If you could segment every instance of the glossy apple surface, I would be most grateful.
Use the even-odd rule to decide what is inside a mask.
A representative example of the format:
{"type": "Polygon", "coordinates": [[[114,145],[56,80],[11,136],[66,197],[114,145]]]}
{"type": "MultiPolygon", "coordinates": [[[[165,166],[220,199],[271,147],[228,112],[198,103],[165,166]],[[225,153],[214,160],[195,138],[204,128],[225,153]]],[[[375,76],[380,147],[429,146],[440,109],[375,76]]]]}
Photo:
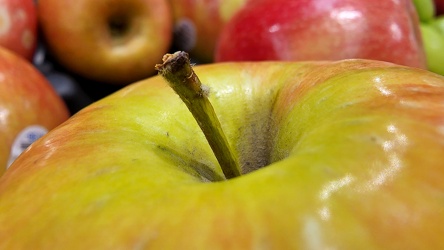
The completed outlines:
{"type": "Polygon", "coordinates": [[[38,136],[47,131],[52,129],[70,117],[63,101],[56,93],[48,81],[26,60],[0,47],[0,176],[5,171],[10,162],[14,160],[17,155],[17,150],[25,149],[27,145],[23,145],[31,142],[32,138],[38,136]],[[19,139],[20,134],[28,138],[19,139]]]}
{"type": "Polygon", "coordinates": [[[98,82],[123,85],[145,78],[155,73],[153,68],[158,59],[170,48],[172,36],[172,16],[167,0],[126,0],[122,1],[110,0],[100,0],[96,1],[84,0],[73,1],[67,0],[39,0],[38,7],[39,18],[42,30],[49,49],[58,61],[68,69],[77,74],[98,82]]]}
{"type": "Polygon", "coordinates": [[[162,249],[205,249],[209,246],[216,249],[250,249],[259,248],[282,249],[407,249],[439,249],[444,247],[442,239],[444,214],[442,198],[444,194],[444,130],[444,77],[427,71],[374,61],[347,60],[338,62],[276,62],[213,64],[194,67],[201,80],[211,88],[209,96],[223,128],[241,163],[245,175],[227,181],[211,182],[221,177],[221,171],[213,154],[193,117],[179,98],[160,77],[154,77],[131,85],[87,107],[36,142],[17,160],[0,180],[0,248],[111,249],[153,248],[162,249]]]}
{"type": "Polygon", "coordinates": [[[225,27],[220,36],[216,50],[216,61],[287,60],[334,60],[350,58],[360,58],[380,60],[415,67],[425,68],[425,58],[420,35],[417,13],[411,0],[364,1],[360,0],[319,0],[315,1],[307,0],[292,1],[280,0],[264,0],[257,4],[246,6],[237,13],[225,27]]]}
{"type": "Polygon", "coordinates": [[[30,61],[32,60],[37,44],[38,37],[37,30],[37,12],[34,0],[0,0],[0,45],[14,52],[30,61]]]}
{"type": "Polygon", "coordinates": [[[175,41],[176,45],[179,49],[188,51],[195,60],[204,63],[213,62],[216,44],[219,35],[224,26],[239,9],[244,6],[247,0],[170,0],[174,18],[176,36],[175,41]]]}

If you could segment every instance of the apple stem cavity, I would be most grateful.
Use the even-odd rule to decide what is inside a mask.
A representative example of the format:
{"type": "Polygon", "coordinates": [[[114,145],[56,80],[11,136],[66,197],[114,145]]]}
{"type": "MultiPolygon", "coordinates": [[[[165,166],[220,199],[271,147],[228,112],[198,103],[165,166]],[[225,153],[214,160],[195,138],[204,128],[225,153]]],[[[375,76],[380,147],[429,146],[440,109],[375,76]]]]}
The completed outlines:
{"type": "Polygon", "coordinates": [[[120,37],[124,35],[125,35],[128,30],[129,26],[129,23],[128,18],[124,17],[119,17],[115,16],[117,17],[111,17],[108,22],[109,29],[112,37],[120,37]]]}
{"type": "Polygon", "coordinates": [[[175,91],[186,105],[199,125],[216,157],[226,178],[230,179],[241,175],[240,170],[239,163],[223,131],[219,120],[208,98],[208,89],[202,84],[192,68],[188,53],[182,51],[178,51],[173,54],[166,54],[163,58],[163,63],[155,66],[161,76],[168,82],[170,87],[175,91]]]}

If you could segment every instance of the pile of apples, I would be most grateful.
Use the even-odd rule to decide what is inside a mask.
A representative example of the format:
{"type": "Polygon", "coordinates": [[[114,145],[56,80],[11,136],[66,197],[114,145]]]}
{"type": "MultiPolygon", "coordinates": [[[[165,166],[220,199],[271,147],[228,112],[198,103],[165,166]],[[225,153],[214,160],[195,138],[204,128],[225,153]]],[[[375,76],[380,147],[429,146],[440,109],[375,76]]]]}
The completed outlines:
{"type": "Polygon", "coordinates": [[[15,159],[31,144],[40,137],[66,120],[71,115],[64,101],[55,90],[43,74],[31,63],[37,46],[37,13],[33,0],[0,0],[0,7],[0,132],[0,176],[15,159]]]}
{"type": "Polygon", "coordinates": [[[40,0],[0,0],[0,249],[444,249],[444,199],[444,83],[442,55],[444,51],[440,2],[407,0],[40,0]]]}
{"type": "Polygon", "coordinates": [[[418,27],[417,14],[411,1],[384,1],[383,5],[370,1],[342,0],[300,0],[296,1],[280,0],[253,1],[243,0],[207,0],[191,1],[187,0],[91,1],[74,2],[66,0],[39,0],[40,25],[49,51],[56,61],[72,72],[93,81],[118,85],[126,85],[156,74],[153,67],[165,53],[180,50],[189,52],[192,60],[200,64],[217,62],[234,61],[283,60],[289,61],[324,60],[337,60],[351,58],[362,58],[386,61],[413,67],[426,68],[426,61],[418,27]]]}
{"type": "Polygon", "coordinates": [[[426,68],[437,73],[443,68],[432,62],[438,53],[430,52],[428,44],[436,40],[421,36],[418,26],[418,14],[410,0],[396,1],[386,1],[381,5],[372,1],[340,0],[323,0],[314,2],[310,0],[287,1],[263,0],[259,1],[239,0],[186,0],[90,1],[77,2],[52,0],[41,0],[38,5],[39,27],[41,31],[45,60],[36,63],[59,89],[68,89],[76,95],[63,94],[64,99],[70,101],[71,110],[75,112],[90,103],[108,95],[124,86],[156,74],[153,67],[165,53],[180,50],[190,53],[192,61],[198,64],[233,61],[252,61],[275,60],[295,61],[318,60],[338,60],[350,58],[358,58],[380,60],[413,67],[426,68]]]}
{"type": "MultiPolygon", "coordinates": [[[[53,72],[66,73],[65,78],[73,77],[82,87],[73,91],[83,99],[74,111],[131,83],[155,75],[154,66],[165,53],[180,50],[189,52],[193,61],[200,64],[231,61],[251,61],[274,60],[296,61],[319,60],[338,60],[350,58],[358,58],[380,60],[408,66],[423,68],[428,67],[424,48],[418,28],[418,14],[410,0],[399,1],[389,0],[380,5],[372,1],[340,0],[323,0],[319,1],[303,0],[294,1],[282,0],[253,1],[245,0],[146,0],[114,1],[110,0],[77,2],[52,0],[39,0],[37,13],[42,45],[36,65],[52,78],[53,72]],[[89,100],[82,91],[104,91],[102,95],[94,96],[89,100]]],[[[36,47],[36,38],[27,52],[29,59],[30,50],[36,47]]],[[[33,37],[37,36],[34,26],[33,37]]],[[[432,52],[429,57],[437,56],[432,52]]]]}

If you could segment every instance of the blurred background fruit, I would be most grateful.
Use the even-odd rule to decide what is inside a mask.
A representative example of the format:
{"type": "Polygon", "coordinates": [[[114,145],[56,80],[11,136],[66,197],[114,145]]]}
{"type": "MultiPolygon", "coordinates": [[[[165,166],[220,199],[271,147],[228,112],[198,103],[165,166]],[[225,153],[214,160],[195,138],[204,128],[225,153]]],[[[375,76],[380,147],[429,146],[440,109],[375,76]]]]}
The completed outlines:
{"type": "Polygon", "coordinates": [[[413,0],[416,9],[420,20],[420,28],[425,51],[426,55],[427,63],[427,69],[431,71],[439,74],[444,75],[444,15],[442,15],[442,10],[444,1],[438,0],[413,0]],[[438,13],[438,8],[440,10],[438,13]]]}
{"type": "MultiPolygon", "coordinates": [[[[210,63],[214,61],[214,52],[219,35],[225,25],[237,11],[243,7],[248,0],[170,0],[174,19],[174,47],[175,49],[189,52],[194,61],[205,63],[210,63]]],[[[258,0],[249,0],[254,4],[258,0]]]]}
{"type": "Polygon", "coordinates": [[[424,43],[424,47],[426,52],[427,58],[427,64],[428,70],[439,74],[444,75],[444,34],[440,32],[437,28],[432,25],[428,24],[421,24],[421,32],[423,37],[424,43]]]}
{"type": "Polygon", "coordinates": [[[433,0],[413,0],[414,5],[418,14],[418,16],[421,22],[427,22],[432,20],[435,16],[436,9],[433,0]]]}
{"type": "Polygon", "coordinates": [[[227,23],[220,36],[216,50],[216,61],[283,60],[335,60],[353,58],[371,59],[385,61],[413,67],[426,68],[425,56],[419,33],[417,14],[410,0],[401,1],[397,0],[375,1],[351,0],[300,0],[296,1],[280,0],[263,0],[252,5],[247,5],[234,15],[232,19],[227,23]]]}
{"type": "Polygon", "coordinates": [[[444,13],[444,0],[433,0],[436,8],[436,14],[439,15],[443,15],[444,13]]]}
{"type": "Polygon", "coordinates": [[[0,0],[0,45],[14,52],[30,61],[32,60],[38,41],[38,35],[37,31],[38,27],[37,18],[37,13],[35,3],[33,0],[0,0]]]}
{"type": "Polygon", "coordinates": [[[14,53],[0,46],[0,175],[4,172],[7,166],[24,150],[35,140],[67,119],[70,114],[64,102],[44,76],[28,61],[14,53]]]}
{"type": "Polygon", "coordinates": [[[155,73],[154,66],[158,61],[170,48],[172,36],[172,16],[168,0],[79,0],[75,1],[67,0],[38,0],[38,13],[40,25],[48,50],[57,61],[72,72],[85,78],[104,83],[120,85],[125,85],[151,76],[155,73]]]}

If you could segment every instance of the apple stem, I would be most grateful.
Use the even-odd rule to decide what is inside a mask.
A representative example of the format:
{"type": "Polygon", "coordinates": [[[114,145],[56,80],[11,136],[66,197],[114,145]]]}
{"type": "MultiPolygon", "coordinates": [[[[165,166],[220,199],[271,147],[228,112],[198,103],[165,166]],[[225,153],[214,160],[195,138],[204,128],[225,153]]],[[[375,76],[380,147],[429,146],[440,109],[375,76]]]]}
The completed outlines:
{"type": "Polygon", "coordinates": [[[220,165],[227,180],[241,175],[239,164],[233,152],[223,131],[219,120],[208,98],[208,92],[202,84],[192,68],[188,53],[182,51],[178,51],[173,54],[166,54],[163,58],[163,63],[155,66],[161,76],[168,82],[170,87],[175,91],[186,105],[192,114],[202,130],[220,165]]]}

